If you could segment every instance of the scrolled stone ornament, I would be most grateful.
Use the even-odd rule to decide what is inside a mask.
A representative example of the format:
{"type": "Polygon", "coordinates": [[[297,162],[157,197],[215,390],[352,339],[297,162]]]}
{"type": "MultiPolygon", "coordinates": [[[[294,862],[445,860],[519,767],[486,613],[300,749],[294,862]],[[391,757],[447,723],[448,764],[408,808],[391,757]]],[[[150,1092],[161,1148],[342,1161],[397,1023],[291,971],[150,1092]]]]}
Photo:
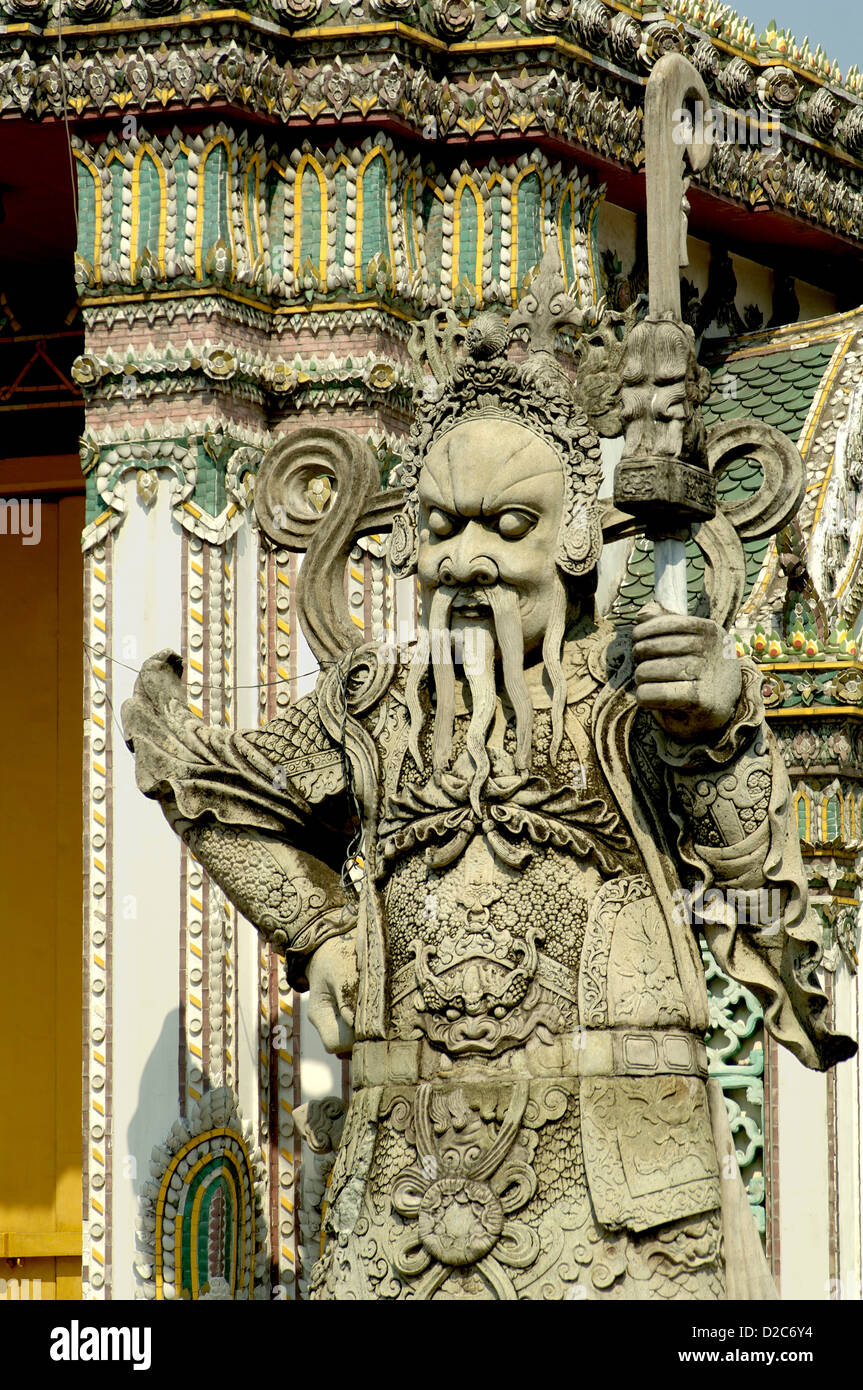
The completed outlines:
{"type": "Polygon", "coordinates": [[[417,552],[417,538],[415,522],[409,513],[403,511],[394,516],[389,547],[389,557],[390,567],[395,578],[406,578],[416,572],[417,552]]]}
{"type": "Polygon", "coordinates": [[[727,628],[739,612],[746,588],[746,558],[740,537],[723,511],[719,508],[713,517],[697,523],[692,528],[692,538],[702,552],[705,564],[704,580],[711,618],[720,628],[727,628]]]}
{"type": "Polygon", "coordinates": [[[396,1254],[396,1267],[408,1277],[424,1275],[416,1296],[427,1300],[445,1283],[453,1269],[478,1268],[498,1299],[516,1297],[508,1270],[528,1268],[540,1252],[537,1232],[513,1217],[536,1192],[536,1176],[523,1158],[523,1147],[519,1144],[518,1125],[530,1106],[528,1087],[522,1084],[513,1088],[513,1096],[496,1139],[484,1149],[470,1144],[475,1131],[467,1118],[479,1107],[469,1094],[457,1090],[442,1113],[430,1086],[419,1087],[414,1115],[421,1161],[398,1175],[393,1190],[393,1206],[408,1224],[396,1254]]]}
{"type": "Polygon", "coordinates": [[[297,603],[310,644],[318,659],[331,659],[358,645],[361,639],[350,617],[344,592],[344,566],[355,539],[357,523],[379,487],[379,476],[373,455],[365,443],[334,429],[311,427],[291,433],[270,451],[258,475],[254,496],[255,511],[262,530],[277,545],[307,552],[297,587],[297,603]],[[322,507],[320,488],[316,494],[314,483],[326,479],[329,487],[322,507]]]}
{"type": "MultiPolygon", "coordinates": [[[[562,381],[562,374],[552,355],[558,343],[558,330],[564,325],[580,330],[593,327],[602,320],[605,310],[605,299],[582,310],[574,296],[567,291],[556,237],[550,242],[540,267],[509,321],[509,333],[518,328],[527,328],[532,355],[524,369],[529,380],[537,381],[544,375],[555,381],[559,391],[562,381]]],[[[480,315],[480,320],[496,316],[480,315]]]]}
{"type": "Polygon", "coordinates": [[[596,566],[602,547],[602,532],[599,508],[595,502],[586,504],[575,495],[568,502],[565,519],[561,531],[557,555],[558,566],[563,572],[575,577],[589,573],[596,566]]]}
{"type": "Polygon", "coordinates": [[[345,1111],[345,1103],[340,1097],[328,1096],[321,1099],[312,1100],[294,1108],[292,1115],[292,1119],[295,1132],[306,1142],[314,1154],[323,1155],[333,1152],[338,1145],[344,1125],[345,1111]]]}
{"type": "Polygon", "coordinates": [[[450,381],[457,362],[464,348],[467,332],[451,309],[440,309],[421,322],[412,324],[408,348],[414,366],[414,378],[418,393],[426,400],[436,399],[440,389],[450,381]]]}
{"type": "Polygon", "coordinates": [[[789,438],[777,428],[751,418],[728,420],[712,427],[707,436],[707,458],[713,476],[718,479],[726,468],[743,458],[755,460],[763,469],[763,481],[757,491],[750,496],[731,502],[720,502],[721,510],[743,541],[754,541],[764,539],[781,531],[796,514],[805,495],[806,483],[805,465],[800,452],[789,438]]]}

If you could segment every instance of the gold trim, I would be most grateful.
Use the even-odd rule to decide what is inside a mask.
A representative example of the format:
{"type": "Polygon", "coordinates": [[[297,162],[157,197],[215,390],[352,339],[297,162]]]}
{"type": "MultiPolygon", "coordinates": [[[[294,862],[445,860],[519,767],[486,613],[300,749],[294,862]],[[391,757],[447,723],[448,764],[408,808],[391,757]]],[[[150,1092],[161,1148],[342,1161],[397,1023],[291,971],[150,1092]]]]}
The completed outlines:
{"type": "Polygon", "coordinates": [[[863,309],[857,308],[815,318],[804,322],[761,331],[748,335],[740,335],[751,340],[751,346],[740,349],[726,355],[720,353],[710,361],[726,361],[746,356],[762,355],[796,346],[809,346],[814,342],[840,336],[841,326],[851,319],[859,319],[859,327],[863,329],[863,309]],[[836,331],[830,331],[830,325],[836,325],[836,331]]]}
{"type": "Polygon", "coordinates": [[[330,37],[364,37],[370,35],[401,35],[441,53],[451,48],[443,41],[398,21],[388,23],[379,23],[362,26],[326,26],[293,31],[279,30],[286,37],[294,40],[307,39],[318,39],[330,37]]]}
{"type": "Polygon", "coordinates": [[[246,162],[243,183],[243,214],[248,252],[252,263],[263,254],[263,241],[260,212],[261,172],[261,151],[253,151],[246,162]],[[249,183],[254,170],[254,233],[249,215],[249,183]]]}
{"type": "Polygon", "coordinates": [[[181,299],[191,297],[222,297],[273,316],[318,313],[337,311],[375,309],[407,323],[415,322],[409,315],[377,299],[371,299],[353,302],[339,301],[329,304],[317,304],[274,307],[238,293],[215,287],[203,286],[167,291],[142,292],[134,294],[91,297],[81,298],[80,303],[82,308],[97,308],[101,306],[116,306],[128,303],[141,303],[153,300],[181,299]]]}
{"type": "Polygon", "coordinates": [[[856,660],[846,660],[848,661],[822,662],[811,661],[807,662],[790,662],[786,663],[774,662],[757,662],[759,669],[778,674],[784,671],[826,671],[849,669],[859,669],[863,673],[863,662],[856,660]]]}
{"type": "MultiPolygon", "coordinates": [[[[245,1238],[246,1218],[244,1210],[242,1217],[243,1232],[242,1253],[239,1248],[237,1218],[237,1193],[235,1188],[237,1173],[231,1174],[223,1168],[217,1168],[198,1189],[194,1196],[190,1218],[191,1228],[190,1246],[193,1253],[190,1272],[192,1287],[192,1300],[199,1298],[201,1270],[196,1257],[201,1211],[205,1196],[214,1183],[225,1177],[233,1208],[233,1229],[236,1257],[233,1263],[231,1293],[236,1294],[237,1271],[241,1258],[245,1265],[245,1238]],[[235,1182],[229,1181],[232,1176],[235,1182]]],[[[226,1149],[221,1155],[209,1153],[195,1164],[183,1180],[188,1187],[192,1178],[215,1158],[225,1159],[232,1156],[226,1149]]],[[[181,1228],[182,1240],[182,1222],[185,1217],[185,1208],[178,1224],[181,1228]]],[[[205,1282],[209,1283],[209,1274],[205,1282]]]]}
{"type": "Polygon", "coordinates": [[[165,275],[165,257],[167,210],[167,188],[165,171],[161,161],[157,156],[150,141],[140,145],[133,162],[131,181],[131,209],[130,254],[129,259],[132,284],[136,279],[135,266],[139,258],[137,243],[140,231],[140,186],[141,166],[145,157],[149,157],[154,164],[159,182],[160,196],[158,239],[156,251],[157,264],[161,273],[165,275]]]}
{"type": "MultiPolygon", "coordinates": [[[[250,1201],[254,1203],[254,1185],[252,1168],[248,1150],[243,1136],[230,1127],[219,1127],[205,1131],[191,1139],[174,1154],[161,1179],[159,1193],[155,1205],[156,1226],[154,1248],[156,1301],[162,1301],[164,1279],[162,1271],[163,1256],[160,1219],[166,1204],[166,1194],[180,1161],[190,1152],[213,1138],[224,1137],[237,1142],[245,1160],[250,1188],[250,1201]]],[[[183,1179],[182,1205],[178,1208],[175,1237],[179,1236],[180,1246],[182,1250],[182,1224],[185,1217],[185,1198],[189,1190],[189,1181],[199,1169],[216,1158],[234,1157],[226,1148],[220,1155],[208,1150],[193,1166],[183,1179]]],[[[182,1282],[182,1268],[175,1260],[175,1287],[182,1282]]],[[[254,1266],[254,1233],[251,1270],[254,1266]]]]}
{"type": "MultiPolygon", "coordinates": [[[[102,250],[101,246],[103,225],[103,195],[101,174],[99,168],[83,151],[74,150],[74,158],[84,165],[92,175],[95,186],[94,219],[94,239],[92,267],[96,284],[102,282],[101,260],[102,250]]],[[[78,254],[81,254],[78,246],[78,254]]]]}
{"type": "MultiPolygon", "coordinates": [[[[822,377],[820,400],[813,402],[814,410],[804,426],[805,433],[799,446],[802,457],[806,459],[816,429],[844,360],[855,338],[855,334],[849,334],[843,343],[838,344],[827,370],[826,379],[822,377]]],[[[835,459],[835,442],[834,449],[824,473],[820,494],[813,517],[809,534],[810,540],[814,535],[827,493],[835,459]]]]}
{"type": "Polygon", "coordinates": [[[847,705],[837,706],[813,706],[787,708],[767,709],[765,712],[767,720],[778,719],[799,718],[803,715],[807,716],[845,716],[857,718],[863,718],[863,707],[847,705]]]}

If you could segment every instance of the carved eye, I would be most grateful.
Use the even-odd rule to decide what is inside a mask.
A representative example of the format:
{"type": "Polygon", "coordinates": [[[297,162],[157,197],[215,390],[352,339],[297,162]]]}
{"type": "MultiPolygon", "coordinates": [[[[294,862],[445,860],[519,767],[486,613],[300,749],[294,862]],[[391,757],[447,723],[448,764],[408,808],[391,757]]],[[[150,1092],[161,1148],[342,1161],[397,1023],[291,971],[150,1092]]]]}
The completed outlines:
{"type": "Polygon", "coordinates": [[[518,539],[527,534],[536,525],[536,518],[523,511],[511,510],[502,513],[498,518],[497,524],[499,532],[504,539],[518,539]]]}
{"type": "Polygon", "coordinates": [[[428,515],[428,523],[430,531],[436,536],[443,538],[453,534],[455,527],[453,518],[436,508],[431,508],[428,515]]]}

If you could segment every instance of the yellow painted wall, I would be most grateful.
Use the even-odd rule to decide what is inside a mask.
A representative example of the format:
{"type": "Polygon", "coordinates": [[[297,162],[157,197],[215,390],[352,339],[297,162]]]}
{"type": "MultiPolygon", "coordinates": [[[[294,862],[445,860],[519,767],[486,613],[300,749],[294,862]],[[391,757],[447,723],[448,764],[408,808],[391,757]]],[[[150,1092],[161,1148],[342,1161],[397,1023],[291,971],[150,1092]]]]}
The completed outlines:
{"type": "MultiPolygon", "coordinates": [[[[80,536],[83,523],[83,496],[46,495],[41,498],[41,543],[25,547],[18,536],[0,534],[0,940],[0,1091],[5,1111],[0,1130],[0,1282],[0,1297],[80,1298],[81,1283],[82,849],[81,586],[80,536]]],[[[0,496],[13,494],[4,473],[0,468],[0,496]]]]}

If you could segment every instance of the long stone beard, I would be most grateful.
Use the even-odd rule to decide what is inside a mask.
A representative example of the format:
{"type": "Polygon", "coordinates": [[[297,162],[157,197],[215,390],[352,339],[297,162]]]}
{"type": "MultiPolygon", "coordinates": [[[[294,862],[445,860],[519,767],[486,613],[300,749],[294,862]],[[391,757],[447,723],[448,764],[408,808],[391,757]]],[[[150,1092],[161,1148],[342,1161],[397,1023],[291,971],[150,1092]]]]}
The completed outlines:
{"type": "MultiPolygon", "coordinates": [[[[515,765],[518,772],[530,772],[533,723],[533,707],[524,672],[524,645],[517,591],[500,584],[481,589],[481,599],[491,607],[491,619],[485,623],[472,623],[462,631],[452,633],[452,604],[458,590],[439,588],[434,592],[429,610],[421,618],[406,689],[406,700],[410,722],[409,749],[419,769],[424,767],[419,743],[426,723],[419,687],[430,666],[433,673],[437,700],[432,737],[432,765],[435,776],[445,772],[452,755],[455,718],[456,682],[452,647],[462,645],[461,657],[472,700],[472,711],[466,737],[466,749],[473,765],[469,797],[474,813],[480,817],[480,798],[491,772],[488,737],[496,709],[495,650],[500,650],[503,685],[514,713],[516,740],[515,765]]],[[[552,756],[556,758],[562,738],[566,693],[561,657],[566,617],[566,588],[556,572],[552,611],[543,644],[543,658],[552,688],[552,756]]]]}

